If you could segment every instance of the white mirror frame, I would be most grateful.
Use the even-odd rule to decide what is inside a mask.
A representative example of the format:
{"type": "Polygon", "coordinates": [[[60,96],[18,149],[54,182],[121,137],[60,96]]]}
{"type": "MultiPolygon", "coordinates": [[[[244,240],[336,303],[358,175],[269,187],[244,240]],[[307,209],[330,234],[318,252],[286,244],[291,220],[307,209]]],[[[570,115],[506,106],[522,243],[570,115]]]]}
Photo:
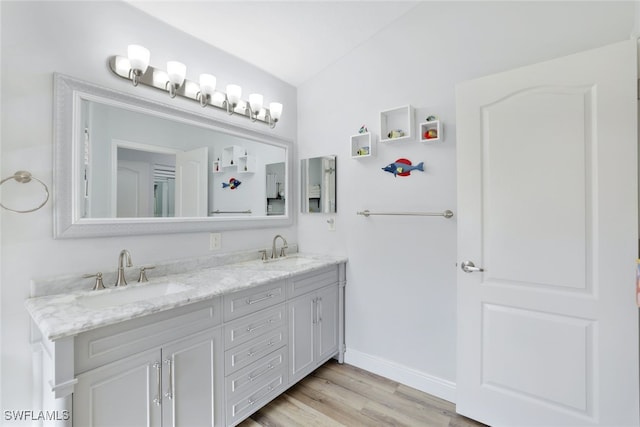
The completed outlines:
{"type": "Polygon", "coordinates": [[[54,74],[54,185],[53,190],[54,212],[54,239],[110,236],[224,231],[237,229],[286,227],[293,224],[294,191],[292,191],[294,146],[291,142],[265,133],[219,121],[207,116],[99,86],[60,74],[54,74]],[[82,132],[78,125],[81,112],[81,100],[92,100],[119,106],[135,111],[161,116],[264,143],[285,148],[286,154],[285,214],[276,216],[238,217],[215,218],[211,217],[135,218],[80,218],[77,199],[81,183],[73,180],[78,176],[78,155],[80,148],[82,132]]]}

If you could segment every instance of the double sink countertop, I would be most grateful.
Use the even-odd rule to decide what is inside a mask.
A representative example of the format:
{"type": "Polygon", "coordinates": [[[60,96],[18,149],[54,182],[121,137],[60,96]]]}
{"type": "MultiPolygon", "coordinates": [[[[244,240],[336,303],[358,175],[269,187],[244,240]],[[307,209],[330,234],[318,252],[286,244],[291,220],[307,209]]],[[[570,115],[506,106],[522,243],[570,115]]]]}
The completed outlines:
{"type": "Polygon", "coordinates": [[[253,260],[227,264],[157,277],[150,277],[148,282],[131,284],[118,288],[110,287],[104,290],[78,290],[26,299],[25,306],[44,337],[50,340],[60,339],[101,327],[167,310],[221,295],[253,287],[346,262],[347,258],[334,256],[296,253],[290,256],[266,262],[259,260],[253,260]]]}

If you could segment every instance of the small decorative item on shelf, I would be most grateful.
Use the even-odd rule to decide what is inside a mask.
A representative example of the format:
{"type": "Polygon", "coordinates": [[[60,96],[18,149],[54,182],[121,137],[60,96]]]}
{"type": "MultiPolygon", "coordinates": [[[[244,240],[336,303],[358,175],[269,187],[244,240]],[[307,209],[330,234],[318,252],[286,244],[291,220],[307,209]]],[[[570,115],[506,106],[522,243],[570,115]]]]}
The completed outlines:
{"type": "Polygon", "coordinates": [[[370,150],[368,146],[366,146],[359,148],[357,151],[357,155],[360,156],[366,156],[370,154],[370,150]]]}
{"type": "Polygon", "coordinates": [[[385,171],[393,174],[394,177],[401,176],[410,176],[411,171],[415,170],[420,171],[424,171],[424,162],[420,162],[420,163],[414,166],[410,160],[404,158],[400,158],[386,166],[381,169],[385,171]]]}
{"type": "Polygon", "coordinates": [[[358,132],[360,134],[367,133],[368,131],[367,127],[365,126],[367,125],[362,125],[358,132]]]}
{"type": "Polygon", "coordinates": [[[438,137],[437,129],[433,128],[425,131],[423,135],[424,139],[434,139],[438,137]]]}
{"type": "Polygon", "coordinates": [[[391,130],[387,135],[388,138],[390,139],[399,138],[405,136],[405,132],[400,129],[395,129],[397,130],[391,130]]]}
{"type": "Polygon", "coordinates": [[[222,183],[222,188],[229,188],[232,190],[236,189],[241,183],[240,181],[232,177],[231,179],[230,177],[229,183],[222,183]]]}
{"type": "Polygon", "coordinates": [[[437,117],[433,115],[428,116],[425,120],[427,122],[429,122],[437,120],[437,117]]]}

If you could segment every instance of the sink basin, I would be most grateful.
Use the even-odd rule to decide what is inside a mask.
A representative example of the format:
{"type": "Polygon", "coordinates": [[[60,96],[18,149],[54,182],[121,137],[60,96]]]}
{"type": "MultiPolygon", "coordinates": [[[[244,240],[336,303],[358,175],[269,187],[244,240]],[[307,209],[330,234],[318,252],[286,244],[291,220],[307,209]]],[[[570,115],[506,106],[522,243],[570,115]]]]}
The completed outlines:
{"type": "Polygon", "coordinates": [[[265,262],[262,263],[265,269],[293,268],[303,266],[317,261],[312,258],[300,257],[294,256],[286,257],[279,258],[273,259],[269,259],[265,262]]]}
{"type": "Polygon", "coordinates": [[[77,298],[77,302],[82,306],[93,309],[97,309],[128,304],[157,297],[170,295],[188,290],[190,287],[181,283],[175,282],[163,282],[163,283],[135,285],[104,291],[94,291],[93,293],[81,296],[77,298]]]}

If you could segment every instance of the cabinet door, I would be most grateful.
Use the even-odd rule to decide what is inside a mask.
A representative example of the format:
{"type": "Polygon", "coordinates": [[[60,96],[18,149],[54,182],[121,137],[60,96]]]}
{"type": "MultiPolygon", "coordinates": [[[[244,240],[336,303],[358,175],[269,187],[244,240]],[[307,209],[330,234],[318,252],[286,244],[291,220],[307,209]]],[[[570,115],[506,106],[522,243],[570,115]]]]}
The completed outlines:
{"type": "Polygon", "coordinates": [[[314,332],[317,312],[316,314],[315,294],[308,294],[295,299],[287,303],[288,310],[289,332],[289,370],[290,382],[296,382],[309,373],[316,367],[314,355],[314,332]]]}
{"type": "Polygon", "coordinates": [[[339,316],[338,302],[339,290],[338,286],[329,286],[317,292],[317,325],[316,329],[317,333],[317,349],[318,353],[317,362],[321,363],[333,356],[338,350],[338,346],[339,336],[338,332],[339,316]]]}
{"type": "Polygon", "coordinates": [[[89,371],[77,376],[78,381],[73,396],[73,425],[85,427],[118,427],[161,426],[161,410],[159,404],[154,403],[154,399],[157,395],[159,387],[161,371],[160,364],[161,354],[160,350],[151,350],[89,371]]]}
{"type": "Polygon", "coordinates": [[[223,363],[221,342],[222,338],[221,329],[217,329],[198,334],[182,340],[163,346],[162,351],[163,377],[163,426],[188,426],[192,427],[222,425],[223,419],[221,411],[222,405],[222,386],[224,382],[222,370],[223,363]]]}

